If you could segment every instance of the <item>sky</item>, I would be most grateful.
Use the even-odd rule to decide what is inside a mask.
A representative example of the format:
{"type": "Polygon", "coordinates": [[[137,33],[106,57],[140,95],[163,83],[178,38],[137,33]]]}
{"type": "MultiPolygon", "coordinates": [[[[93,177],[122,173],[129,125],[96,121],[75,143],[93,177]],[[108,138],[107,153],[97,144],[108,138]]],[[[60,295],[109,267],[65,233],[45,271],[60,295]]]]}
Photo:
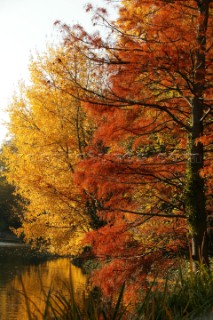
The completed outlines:
{"type": "Polygon", "coordinates": [[[30,55],[37,50],[40,52],[44,51],[47,43],[56,42],[60,40],[60,34],[57,28],[52,25],[57,20],[71,25],[77,23],[83,24],[85,28],[92,30],[91,16],[86,13],[84,8],[89,1],[96,5],[103,4],[103,0],[14,0],[0,0],[0,43],[1,47],[0,52],[0,144],[4,141],[7,133],[4,123],[8,121],[8,116],[5,111],[20,80],[27,80],[28,76],[28,67],[30,55]]]}

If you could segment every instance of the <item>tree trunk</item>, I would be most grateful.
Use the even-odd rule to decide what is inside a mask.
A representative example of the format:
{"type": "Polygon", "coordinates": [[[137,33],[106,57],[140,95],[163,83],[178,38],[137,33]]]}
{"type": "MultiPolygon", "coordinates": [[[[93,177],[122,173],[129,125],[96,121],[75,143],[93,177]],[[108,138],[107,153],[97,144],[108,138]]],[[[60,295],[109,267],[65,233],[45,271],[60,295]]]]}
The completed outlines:
{"type": "Polygon", "coordinates": [[[207,215],[205,205],[205,189],[204,180],[200,175],[200,171],[203,167],[204,163],[204,155],[203,144],[200,142],[196,143],[196,139],[200,138],[203,134],[203,125],[204,103],[203,98],[205,87],[205,74],[206,40],[206,33],[208,24],[209,8],[210,0],[197,0],[199,13],[197,35],[197,45],[195,57],[194,74],[194,97],[192,101],[192,129],[190,149],[191,155],[189,163],[188,182],[188,198],[187,207],[192,236],[192,256],[194,263],[194,270],[197,262],[201,261],[208,266],[209,265],[208,252],[207,225],[207,215]]]}

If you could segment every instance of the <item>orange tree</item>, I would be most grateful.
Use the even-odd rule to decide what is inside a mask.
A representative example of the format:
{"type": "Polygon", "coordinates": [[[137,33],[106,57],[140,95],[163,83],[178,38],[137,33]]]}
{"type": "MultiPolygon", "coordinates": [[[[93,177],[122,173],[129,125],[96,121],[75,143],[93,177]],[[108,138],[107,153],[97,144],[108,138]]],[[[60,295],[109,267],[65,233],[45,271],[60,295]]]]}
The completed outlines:
{"type": "MultiPolygon", "coordinates": [[[[70,27],[63,25],[65,45],[69,47],[75,46],[80,52],[82,43],[84,57],[93,63],[93,77],[85,86],[77,79],[73,79],[80,92],[79,99],[83,101],[88,114],[95,118],[98,127],[94,135],[93,144],[87,147],[87,157],[79,164],[76,179],[87,197],[93,200],[100,216],[109,223],[86,238],[92,243],[98,256],[107,248],[104,244],[105,234],[113,236],[115,228],[118,237],[123,240],[116,245],[116,241],[109,242],[105,256],[110,256],[118,250],[117,258],[121,260],[123,250],[124,262],[129,258],[125,256],[126,249],[132,243],[137,244],[137,254],[131,249],[132,255],[143,257],[150,261],[148,271],[157,260],[160,251],[162,259],[171,257],[171,249],[177,252],[185,245],[186,235],[190,235],[192,257],[195,263],[201,258],[205,264],[209,265],[208,240],[208,217],[212,208],[211,196],[212,174],[211,158],[212,124],[212,57],[212,1],[192,0],[187,2],[175,0],[138,0],[132,1],[122,0],[119,9],[119,16],[116,22],[108,22],[106,9],[100,8],[94,12],[94,22],[103,24],[111,31],[104,40],[98,32],[91,36],[80,26],[70,27]],[[120,235],[124,230],[127,235],[128,244],[121,246],[125,241],[120,235]],[[148,238],[151,249],[145,254],[148,238]]],[[[93,10],[90,4],[86,10],[93,10]]],[[[126,265],[119,270],[127,270],[126,265]]]]}

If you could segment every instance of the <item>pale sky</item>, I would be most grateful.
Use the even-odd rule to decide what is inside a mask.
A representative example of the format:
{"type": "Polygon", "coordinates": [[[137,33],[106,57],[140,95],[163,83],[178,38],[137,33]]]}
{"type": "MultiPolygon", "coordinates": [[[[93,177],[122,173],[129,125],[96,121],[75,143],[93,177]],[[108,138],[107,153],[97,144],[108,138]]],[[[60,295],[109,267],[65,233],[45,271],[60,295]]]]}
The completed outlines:
{"type": "Polygon", "coordinates": [[[71,25],[75,23],[83,24],[88,30],[92,29],[90,19],[90,15],[86,14],[84,8],[85,4],[91,2],[97,6],[103,4],[103,0],[28,0],[0,0],[0,42],[1,46],[0,53],[0,144],[5,139],[6,129],[2,124],[7,118],[5,111],[19,80],[28,78],[28,66],[30,54],[37,50],[41,52],[45,50],[46,44],[48,42],[56,41],[60,39],[60,35],[57,28],[52,26],[56,19],[71,25]]]}

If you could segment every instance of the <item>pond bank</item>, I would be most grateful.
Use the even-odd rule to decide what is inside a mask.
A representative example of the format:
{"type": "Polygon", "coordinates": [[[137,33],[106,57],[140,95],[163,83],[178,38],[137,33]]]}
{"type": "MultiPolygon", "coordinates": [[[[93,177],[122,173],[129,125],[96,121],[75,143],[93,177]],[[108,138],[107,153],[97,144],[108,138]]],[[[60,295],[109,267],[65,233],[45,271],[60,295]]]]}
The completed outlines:
{"type": "Polygon", "coordinates": [[[46,261],[53,260],[59,258],[59,256],[58,255],[54,255],[47,252],[41,252],[35,249],[32,249],[30,245],[26,244],[15,236],[14,237],[10,235],[6,235],[5,237],[0,237],[0,261],[4,261],[12,259],[13,260],[14,258],[23,260],[27,263],[38,263],[46,261]]]}
{"type": "Polygon", "coordinates": [[[23,243],[16,235],[9,231],[5,232],[7,231],[1,231],[0,234],[0,242],[8,242],[19,243],[23,243]]]}
{"type": "Polygon", "coordinates": [[[31,246],[23,242],[23,241],[10,231],[0,232],[0,260],[13,258],[16,257],[24,260],[29,263],[38,263],[52,260],[60,258],[68,258],[73,265],[81,269],[84,274],[90,274],[93,270],[97,268],[98,264],[97,260],[95,258],[88,249],[78,256],[68,255],[64,255],[62,256],[57,254],[51,254],[46,251],[41,251],[31,248],[31,246]]]}

